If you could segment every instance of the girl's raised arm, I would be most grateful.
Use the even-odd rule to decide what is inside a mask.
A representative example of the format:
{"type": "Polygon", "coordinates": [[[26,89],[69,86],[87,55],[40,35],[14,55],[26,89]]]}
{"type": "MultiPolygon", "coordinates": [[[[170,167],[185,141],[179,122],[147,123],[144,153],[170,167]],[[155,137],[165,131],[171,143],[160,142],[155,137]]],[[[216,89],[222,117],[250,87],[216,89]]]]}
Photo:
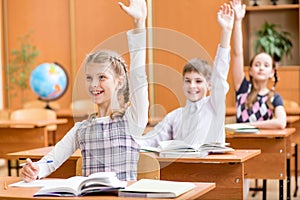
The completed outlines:
{"type": "Polygon", "coordinates": [[[242,21],[245,15],[246,10],[246,6],[241,4],[241,0],[234,0],[230,2],[235,14],[235,19],[233,33],[233,49],[232,47],[233,53],[231,58],[232,66],[232,73],[235,92],[239,89],[245,75],[244,72],[244,63],[243,44],[242,25],[242,21]]]}

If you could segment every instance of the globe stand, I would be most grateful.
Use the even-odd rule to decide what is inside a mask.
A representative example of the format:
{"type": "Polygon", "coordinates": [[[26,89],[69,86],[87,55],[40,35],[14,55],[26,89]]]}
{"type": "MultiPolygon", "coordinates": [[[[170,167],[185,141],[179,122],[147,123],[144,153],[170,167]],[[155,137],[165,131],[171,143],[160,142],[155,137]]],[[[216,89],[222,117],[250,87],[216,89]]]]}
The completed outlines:
{"type": "Polygon", "coordinates": [[[50,107],[49,101],[46,101],[46,104],[45,109],[54,110],[54,109],[50,107]]]}

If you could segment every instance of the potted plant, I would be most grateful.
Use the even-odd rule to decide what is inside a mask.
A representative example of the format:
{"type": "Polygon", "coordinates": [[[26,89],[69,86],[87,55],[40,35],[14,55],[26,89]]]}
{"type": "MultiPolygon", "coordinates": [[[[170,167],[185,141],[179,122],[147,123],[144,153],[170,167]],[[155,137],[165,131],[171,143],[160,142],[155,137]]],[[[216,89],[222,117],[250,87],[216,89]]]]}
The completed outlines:
{"type": "Polygon", "coordinates": [[[35,46],[31,44],[30,43],[30,38],[31,34],[26,34],[25,36],[21,36],[18,38],[20,41],[20,47],[19,49],[15,49],[11,51],[11,58],[8,63],[6,67],[8,76],[9,86],[10,87],[7,87],[8,92],[12,98],[16,97],[19,92],[20,92],[21,97],[20,98],[23,104],[24,100],[25,101],[24,97],[24,93],[27,88],[28,88],[29,84],[29,79],[31,71],[31,67],[34,63],[35,59],[38,55],[39,53],[35,46]]]}
{"type": "Polygon", "coordinates": [[[291,50],[293,46],[293,45],[290,38],[291,36],[292,35],[288,32],[284,31],[278,31],[277,28],[279,25],[266,22],[262,25],[260,30],[256,32],[257,39],[255,42],[255,52],[257,53],[263,51],[268,53],[268,54],[272,55],[275,61],[278,62],[282,59],[283,55],[290,56],[291,56],[291,50]]]}

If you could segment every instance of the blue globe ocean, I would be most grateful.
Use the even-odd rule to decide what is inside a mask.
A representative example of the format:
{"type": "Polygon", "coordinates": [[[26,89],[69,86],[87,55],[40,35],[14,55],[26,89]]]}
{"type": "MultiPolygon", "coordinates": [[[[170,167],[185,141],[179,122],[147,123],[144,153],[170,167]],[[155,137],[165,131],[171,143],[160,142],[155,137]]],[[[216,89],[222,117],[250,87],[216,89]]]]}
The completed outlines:
{"type": "Polygon", "coordinates": [[[30,78],[30,85],[32,90],[43,100],[50,101],[58,98],[62,96],[67,88],[68,83],[68,79],[67,75],[62,67],[54,63],[43,63],[36,67],[32,72],[30,78]]]}

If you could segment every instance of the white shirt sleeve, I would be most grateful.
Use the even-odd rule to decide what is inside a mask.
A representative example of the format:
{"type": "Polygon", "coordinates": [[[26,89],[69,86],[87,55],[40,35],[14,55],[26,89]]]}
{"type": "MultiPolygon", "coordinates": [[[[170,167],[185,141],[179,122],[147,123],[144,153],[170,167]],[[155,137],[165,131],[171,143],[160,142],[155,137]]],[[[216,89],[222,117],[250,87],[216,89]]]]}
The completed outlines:
{"type": "Polygon", "coordinates": [[[78,124],[77,122],[74,127],[57,143],[52,151],[51,151],[40,160],[41,162],[49,160],[53,160],[53,163],[41,164],[38,165],[40,170],[38,175],[40,178],[44,178],[50,174],[62,165],[78,148],[76,141],[76,136],[75,131],[77,130],[78,124]]]}
{"type": "Polygon", "coordinates": [[[141,146],[148,146],[157,147],[159,142],[162,141],[169,140],[173,139],[173,124],[175,123],[174,120],[176,119],[177,115],[177,113],[176,115],[178,109],[175,110],[166,115],[163,120],[156,125],[153,129],[144,135],[140,137],[137,137],[136,140],[141,146]]]}
{"type": "Polygon", "coordinates": [[[129,73],[130,80],[129,84],[130,90],[130,100],[131,104],[125,114],[128,121],[130,133],[135,136],[141,136],[148,122],[148,109],[149,105],[148,96],[148,85],[147,78],[145,70],[146,58],[146,32],[145,30],[139,33],[135,33],[134,34],[132,30],[127,32],[128,42],[130,54],[130,75],[129,73]]]}
{"type": "Polygon", "coordinates": [[[216,56],[214,62],[212,77],[211,81],[212,83],[212,87],[210,96],[211,106],[213,110],[214,114],[214,121],[211,125],[209,129],[208,136],[208,142],[218,142],[225,143],[225,132],[224,128],[226,107],[226,95],[229,89],[229,86],[227,82],[228,73],[229,69],[230,57],[230,48],[222,48],[219,44],[216,56]]]}

